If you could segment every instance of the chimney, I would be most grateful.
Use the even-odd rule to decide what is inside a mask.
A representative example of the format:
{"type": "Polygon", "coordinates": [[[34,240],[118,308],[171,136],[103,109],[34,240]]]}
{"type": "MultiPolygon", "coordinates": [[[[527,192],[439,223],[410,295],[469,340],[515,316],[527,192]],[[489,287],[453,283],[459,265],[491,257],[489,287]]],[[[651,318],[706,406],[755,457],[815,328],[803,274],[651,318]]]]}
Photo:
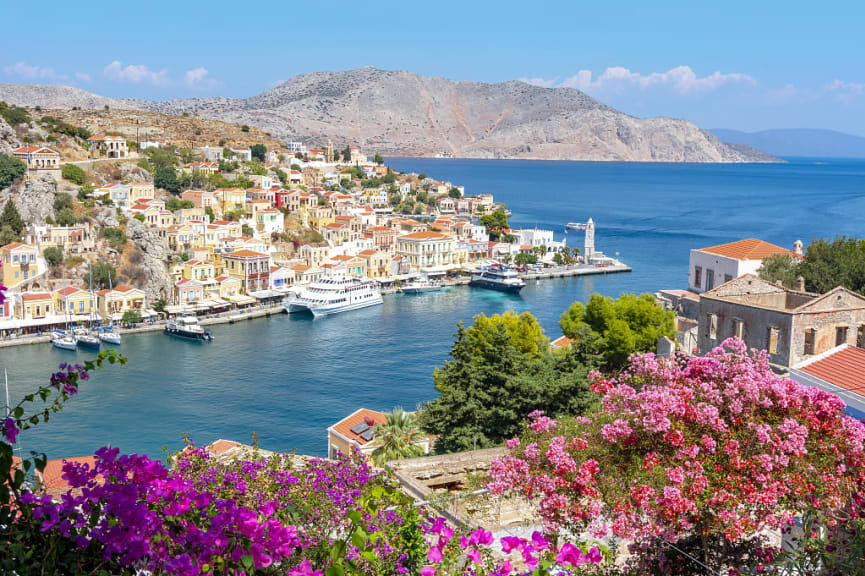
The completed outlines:
{"type": "Polygon", "coordinates": [[[793,252],[798,255],[802,255],[803,253],[803,244],[801,240],[798,240],[794,242],[793,248],[793,252]]]}
{"type": "Polygon", "coordinates": [[[805,280],[803,276],[799,276],[796,280],[796,290],[800,292],[804,292],[805,290],[805,280]]]}

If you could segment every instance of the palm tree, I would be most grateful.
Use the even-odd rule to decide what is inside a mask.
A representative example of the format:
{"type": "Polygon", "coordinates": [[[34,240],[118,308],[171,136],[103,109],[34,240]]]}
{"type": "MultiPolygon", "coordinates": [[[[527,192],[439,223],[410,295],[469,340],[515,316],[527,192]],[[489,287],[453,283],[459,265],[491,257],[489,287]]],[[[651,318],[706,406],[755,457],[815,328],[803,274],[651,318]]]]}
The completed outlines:
{"type": "Polygon", "coordinates": [[[373,451],[372,455],[374,463],[378,466],[382,466],[389,461],[420,456],[424,454],[424,448],[417,443],[425,440],[426,436],[418,429],[414,415],[406,412],[397,405],[392,412],[386,415],[387,423],[375,426],[375,433],[381,442],[380,446],[373,451]]]}

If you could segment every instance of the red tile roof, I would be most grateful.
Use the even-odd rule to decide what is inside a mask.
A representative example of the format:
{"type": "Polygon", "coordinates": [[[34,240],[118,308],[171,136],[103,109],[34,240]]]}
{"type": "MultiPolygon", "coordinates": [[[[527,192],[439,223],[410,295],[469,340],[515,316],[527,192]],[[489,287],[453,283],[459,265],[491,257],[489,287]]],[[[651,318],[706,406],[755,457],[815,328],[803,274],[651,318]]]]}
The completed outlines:
{"type": "Polygon", "coordinates": [[[799,370],[834,385],[849,391],[865,396],[865,350],[852,346],[848,346],[822,358],[799,367],[799,370]]]}
{"type": "Polygon", "coordinates": [[[362,423],[372,423],[374,425],[388,423],[385,414],[375,411],[362,408],[344,419],[335,424],[331,427],[334,431],[348,439],[362,446],[375,440],[366,440],[350,430],[355,426],[362,423]]]}
{"type": "Polygon", "coordinates": [[[761,260],[767,257],[779,254],[789,254],[798,258],[802,257],[789,250],[781,247],[761,240],[751,238],[742,240],[735,242],[702,248],[699,251],[742,260],[761,260]]]}
{"type": "Polygon", "coordinates": [[[438,232],[430,231],[422,231],[420,232],[416,232],[402,236],[398,239],[421,240],[442,240],[448,238],[448,236],[444,234],[438,232]]]}
{"type": "Polygon", "coordinates": [[[22,301],[31,301],[51,299],[51,295],[48,293],[26,293],[21,295],[22,301]]]}
{"type": "Polygon", "coordinates": [[[563,335],[557,339],[550,343],[550,347],[553,349],[565,348],[570,346],[575,340],[563,335]]]}
{"type": "Polygon", "coordinates": [[[258,258],[264,258],[268,255],[248,250],[237,250],[225,255],[224,258],[241,258],[245,259],[258,258]]]}
{"type": "Polygon", "coordinates": [[[96,456],[84,456],[53,460],[48,460],[42,473],[36,473],[42,488],[45,492],[56,498],[67,492],[70,488],[69,484],[63,477],[63,465],[67,462],[78,464],[87,464],[91,469],[95,466],[96,456]]]}

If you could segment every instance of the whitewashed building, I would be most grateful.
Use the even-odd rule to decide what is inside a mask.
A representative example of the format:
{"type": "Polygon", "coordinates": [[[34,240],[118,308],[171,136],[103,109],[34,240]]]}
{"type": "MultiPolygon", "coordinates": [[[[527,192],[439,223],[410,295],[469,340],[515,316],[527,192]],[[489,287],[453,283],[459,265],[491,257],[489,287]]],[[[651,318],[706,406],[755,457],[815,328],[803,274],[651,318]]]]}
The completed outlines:
{"type": "Polygon", "coordinates": [[[696,293],[703,293],[745,274],[756,274],[764,258],[780,254],[788,254],[801,259],[801,242],[797,241],[792,251],[764,241],[755,239],[745,239],[735,242],[691,250],[690,255],[688,289],[696,293]]]}

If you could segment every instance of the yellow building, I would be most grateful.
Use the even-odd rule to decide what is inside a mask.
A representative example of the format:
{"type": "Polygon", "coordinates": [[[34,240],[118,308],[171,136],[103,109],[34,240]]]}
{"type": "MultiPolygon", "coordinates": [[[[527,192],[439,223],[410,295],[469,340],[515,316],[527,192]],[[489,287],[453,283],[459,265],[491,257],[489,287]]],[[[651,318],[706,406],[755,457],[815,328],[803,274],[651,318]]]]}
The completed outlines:
{"type": "Polygon", "coordinates": [[[55,309],[57,314],[84,315],[88,315],[96,311],[96,296],[79,288],[69,286],[56,291],[53,293],[55,309]]]}
{"type": "Polygon", "coordinates": [[[221,298],[226,299],[241,294],[241,290],[242,284],[240,280],[236,278],[226,275],[215,278],[218,287],[218,291],[215,295],[221,298]]]}
{"type": "Polygon", "coordinates": [[[423,268],[444,267],[450,267],[454,265],[453,257],[454,245],[454,238],[448,235],[432,231],[411,233],[397,238],[397,246],[396,253],[408,260],[411,271],[419,271],[423,268]]]}
{"type": "Polygon", "coordinates": [[[343,264],[345,267],[345,274],[352,277],[361,278],[366,277],[366,267],[367,261],[361,257],[344,255],[338,255],[331,259],[333,264],[343,264]]]}
{"type": "Polygon", "coordinates": [[[380,278],[389,277],[391,272],[391,256],[383,252],[375,250],[365,250],[358,253],[358,257],[363,258],[366,262],[366,275],[370,278],[380,278]]]}
{"type": "Polygon", "coordinates": [[[143,313],[146,308],[145,294],[143,290],[124,285],[120,285],[111,290],[102,290],[97,293],[99,314],[104,317],[111,315],[120,315],[129,310],[138,310],[143,313]]]}
{"type": "Polygon", "coordinates": [[[16,300],[15,311],[15,317],[20,320],[26,320],[41,319],[53,314],[54,304],[54,299],[50,293],[36,293],[26,292],[19,295],[16,300]]]}
{"type": "Polygon", "coordinates": [[[130,203],[133,205],[141,200],[151,199],[155,198],[154,184],[147,182],[133,182],[128,184],[130,197],[130,203]]]}
{"type": "Polygon", "coordinates": [[[187,279],[200,281],[202,282],[215,277],[215,271],[214,262],[211,260],[204,260],[192,259],[182,264],[182,278],[187,279]]]}
{"type": "Polygon", "coordinates": [[[2,282],[7,288],[11,288],[25,281],[36,277],[39,273],[39,257],[37,248],[23,243],[12,243],[0,248],[0,273],[2,273],[2,282]]]}
{"type": "Polygon", "coordinates": [[[319,230],[328,225],[335,222],[334,212],[331,206],[314,206],[307,209],[308,221],[308,225],[311,227],[319,230]]]}
{"type": "MultiPolygon", "coordinates": [[[[376,426],[387,424],[387,416],[383,413],[362,408],[328,428],[328,458],[337,459],[340,454],[344,455],[351,454],[355,449],[365,456],[369,457],[382,444],[375,432],[376,426]]],[[[429,454],[430,444],[429,438],[424,438],[414,443],[420,446],[425,454],[429,454]]]]}
{"type": "Polygon", "coordinates": [[[221,188],[216,190],[220,208],[223,213],[229,212],[236,209],[244,209],[246,202],[246,193],[244,189],[240,188],[221,188]]]}
{"type": "Polygon", "coordinates": [[[191,226],[185,224],[183,225],[174,225],[167,228],[167,236],[169,248],[177,252],[185,251],[191,249],[199,243],[199,235],[193,230],[191,226]]]}

